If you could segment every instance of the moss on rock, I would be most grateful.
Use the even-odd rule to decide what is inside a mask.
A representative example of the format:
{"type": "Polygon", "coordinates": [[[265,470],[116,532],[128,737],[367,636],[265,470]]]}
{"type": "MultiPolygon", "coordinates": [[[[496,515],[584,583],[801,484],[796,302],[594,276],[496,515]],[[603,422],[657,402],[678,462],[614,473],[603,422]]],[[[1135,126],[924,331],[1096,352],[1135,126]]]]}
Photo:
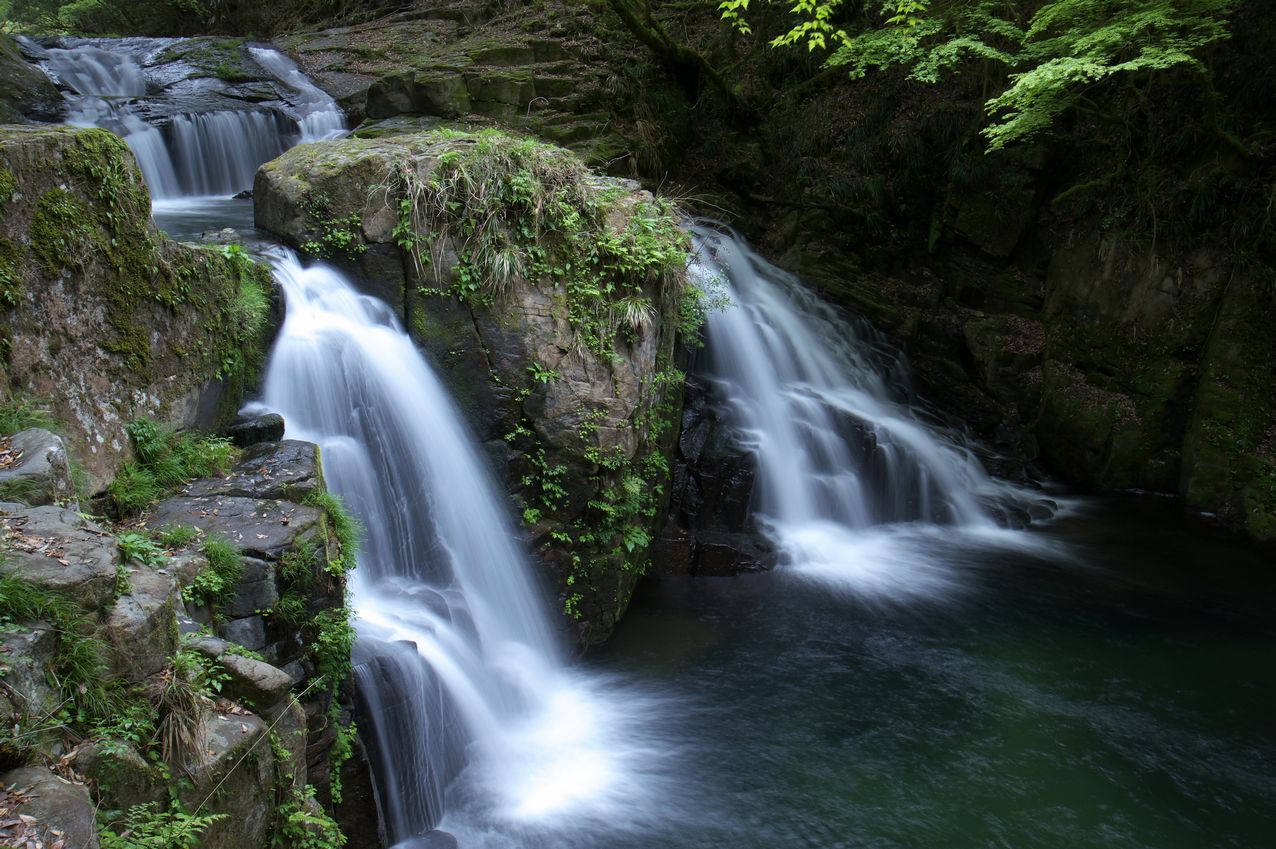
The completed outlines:
{"type": "Polygon", "coordinates": [[[0,225],[0,332],[9,340],[2,374],[10,389],[49,399],[95,488],[106,483],[127,451],[124,423],[143,414],[183,424],[213,424],[220,411],[209,406],[207,390],[215,386],[231,410],[264,351],[264,316],[271,284],[267,270],[232,250],[194,248],[169,241],[156,230],[150,218],[150,198],[129,148],[119,137],[104,130],[52,127],[0,129],[0,166],[15,185],[0,225]]]}

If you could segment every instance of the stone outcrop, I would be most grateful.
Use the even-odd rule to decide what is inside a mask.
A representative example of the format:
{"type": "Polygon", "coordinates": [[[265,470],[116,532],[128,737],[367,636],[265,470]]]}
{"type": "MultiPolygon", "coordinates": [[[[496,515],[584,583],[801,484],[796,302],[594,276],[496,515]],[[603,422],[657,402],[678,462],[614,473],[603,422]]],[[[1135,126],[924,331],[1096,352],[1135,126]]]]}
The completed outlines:
{"type": "Polygon", "coordinates": [[[17,123],[29,121],[57,121],[62,114],[63,100],[59,92],[47,76],[25,59],[17,43],[8,34],[0,34],[0,124],[17,123]]]}
{"type": "Polygon", "coordinates": [[[62,600],[42,608],[59,623],[19,620],[2,642],[0,704],[5,729],[19,729],[16,737],[0,732],[0,768],[14,759],[47,762],[81,783],[66,782],[42,766],[4,775],[4,783],[35,788],[19,795],[19,810],[68,835],[87,828],[83,845],[97,845],[93,809],[122,810],[154,802],[166,807],[173,792],[186,808],[220,816],[203,835],[199,846],[220,849],[268,845],[281,827],[282,804],[307,805],[306,785],[314,786],[321,801],[330,798],[330,775],[337,770],[354,785],[369,783],[365,762],[333,763],[333,746],[350,744],[348,629],[343,577],[345,559],[327,507],[318,506],[326,493],[316,445],[292,441],[255,445],[225,477],[194,481],[183,492],[159,503],[129,532],[134,538],[162,527],[189,544],[125,561],[125,540],[77,513],[61,507],[0,503],[1,577],[20,581],[21,592],[62,600]],[[117,681],[116,698],[141,699],[134,707],[113,707],[112,722],[152,715],[158,728],[174,678],[192,675],[192,655],[215,674],[219,690],[198,697],[189,737],[195,744],[175,752],[161,748],[160,736],[129,737],[129,732],[78,728],[75,736],[64,734],[61,722],[41,723],[68,696],[50,684],[64,680],[68,663],[85,664],[86,652],[96,653],[104,681],[117,681]],[[228,568],[225,552],[214,556],[209,540],[228,541],[239,559],[228,568]],[[68,660],[68,629],[79,630],[75,661],[68,660]]]}
{"type": "MultiPolygon", "coordinates": [[[[299,246],[335,243],[327,234],[339,225],[346,251],[336,255],[371,292],[387,299],[429,356],[515,496],[538,553],[556,574],[563,604],[584,642],[604,637],[624,609],[659,523],[657,515],[668,487],[667,456],[681,406],[681,375],[672,368],[686,250],[674,219],[637,185],[592,176],[567,152],[512,136],[440,132],[327,142],[295,149],[260,169],[254,190],[258,224],[299,246]],[[486,173],[494,194],[511,180],[528,179],[531,192],[556,192],[580,206],[574,220],[590,222],[572,242],[555,232],[522,244],[515,236],[504,249],[515,271],[473,267],[472,245],[457,235],[468,225],[415,218],[405,223],[395,179],[425,186],[462,157],[471,173],[486,173]],[[660,255],[668,277],[641,266],[646,252],[660,255]],[[400,245],[430,243],[416,259],[400,245]],[[608,246],[622,243],[628,259],[606,253],[608,246]],[[620,313],[626,304],[638,314],[626,325],[620,313]],[[588,284],[572,277],[572,267],[591,275],[588,284]]],[[[504,234],[532,224],[513,200],[509,208],[495,211],[504,234]]],[[[531,205],[549,203],[549,198],[532,197],[531,205]]]]}
{"type": "Polygon", "coordinates": [[[28,428],[8,437],[0,437],[0,501],[22,502],[33,506],[52,505],[75,506],[77,494],[65,445],[58,435],[39,428],[28,428]]]}
{"type": "Polygon", "coordinates": [[[18,392],[45,401],[94,491],[108,483],[129,449],[124,424],[144,415],[180,425],[211,425],[230,418],[264,348],[261,320],[241,295],[247,285],[269,291],[271,283],[264,268],[214,249],[199,249],[169,241],[156,230],[150,218],[150,200],[131,152],[120,138],[102,130],[55,127],[0,127],[0,333],[6,353],[0,365],[0,392],[18,392]]]}

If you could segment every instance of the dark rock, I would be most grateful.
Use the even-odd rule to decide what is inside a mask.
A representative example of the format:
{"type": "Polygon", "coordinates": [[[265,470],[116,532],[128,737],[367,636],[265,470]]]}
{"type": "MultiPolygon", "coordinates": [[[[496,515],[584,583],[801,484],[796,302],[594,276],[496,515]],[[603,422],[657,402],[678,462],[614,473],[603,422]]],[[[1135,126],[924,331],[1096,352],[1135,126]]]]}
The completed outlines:
{"type": "Polygon", "coordinates": [[[67,846],[79,849],[98,849],[99,845],[95,816],[96,809],[86,786],[65,780],[44,767],[36,766],[13,770],[0,776],[0,787],[13,787],[22,792],[25,801],[15,806],[12,813],[17,816],[31,816],[45,829],[59,832],[64,836],[67,846]]]}
{"type": "Polygon", "coordinates": [[[217,631],[222,638],[239,644],[253,651],[259,651],[265,648],[268,642],[265,619],[259,615],[225,622],[218,626],[217,631]]]}
{"type": "Polygon", "coordinates": [[[244,569],[231,600],[219,609],[222,614],[231,618],[241,618],[255,615],[274,606],[279,600],[275,569],[274,565],[256,558],[246,557],[242,561],[244,569]]]}
{"type": "Polygon", "coordinates": [[[77,500],[64,441],[57,435],[43,429],[29,428],[8,438],[8,448],[17,459],[10,465],[0,469],[0,501],[19,502],[36,506],[57,504],[71,506],[77,500]]]}
{"type": "Polygon", "coordinates": [[[318,447],[313,443],[294,440],[286,440],[282,442],[262,443],[249,447],[226,477],[201,479],[187,487],[184,495],[200,497],[225,496],[258,499],[299,501],[323,486],[323,481],[318,447]]]}
{"type": "Polygon", "coordinates": [[[275,412],[251,416],[241,416],[225,429],[224,434],[238,447],[248,447],[259,443],[276,442],[284,438],[285,424],[283,417],[275,412]]]}
{"type": "Polygon", "coordinates": [[[145,517],[147,527],[157,528],[167,525],[191,525],[223,538],[253,556],[277,559],[303,542],[318,537],[322,514],[317,509],[287,501],[258,499],[236,496],[179,496],[162,501],[145,517]]]}
{"type": "Polygon", "coordinates": [[[254,196],[251,190],[245,189],[232,196],[235,200],[250,199],[254,196]]]}

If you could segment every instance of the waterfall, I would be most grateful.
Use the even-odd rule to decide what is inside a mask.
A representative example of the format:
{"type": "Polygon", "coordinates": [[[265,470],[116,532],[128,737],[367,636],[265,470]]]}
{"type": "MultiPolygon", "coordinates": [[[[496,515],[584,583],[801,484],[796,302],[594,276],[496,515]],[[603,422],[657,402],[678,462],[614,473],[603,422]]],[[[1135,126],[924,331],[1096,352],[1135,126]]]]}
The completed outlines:
{"type": "Polygon", "coordinates": [[[992,539],[1003,536],[991,513],[1005,503],[1031,502],[1032,497],[988,475],[959,428],[945,423],[917,399],[906,357],[866,321],[845,315],[819,299],[795,277],[767,262],[736,236],[705,225],[692,226],[697,253],[690,272],[702,289],[720,293],[731,304],[710,313],[707,331],[707,368],[741,441],[753,450],[760,477],[754,512],[785,560],[797,569],[843,580],[860,591],[925,592],[944,582],[941,575],[918,574],[915,554],[894,551],[900,534],[960,533],[992,539]]]}
{"type": "Polygon", "coordinates": [[[251,187],[256,170],[297,143],[335,137],[344,131],[344,118],[335,101],[307,80],[292,61],[272,48],[250,47],[247,54],[265,71],[264,79],[273,80],[280,99],[272,103],[251,103],[226,95],[227,83],[198,76],[191,68],[177,86],[170,70],[159,74],[161,52],[181,42],[170,39],[128,39],[124,40],[70,39],[48,49],[24,39],[23,47],[65,92],[68,123],[106,128],[122,136],[134,152],[154,199],[161,201],[195,197],[228,197],[251,187]]]}
{"type": "MultiPolygon", "coordinates": [[[[358,638],[355,656],[359,695],[372,726],[363,730],[375,768],[387,829],[395,842],[424,834],[441,822],[457,834],[480,829],[491,846],[501,842],[491,834],[518,831],[517,845],[533,845],[529,832],[597,819],[619,830],[640,820],[648,788],[637,719],[644,711],[643,697],[614,682],[601,682],[564,667],[561,649],[500,493],[492,481],[453,403],[386,303],[357,293],[338,273],[324,266],[302,267],[293,254],[275,260],[275,275],[286,295],[287,315],[268,365],[262,402],[285,416],[288,436],[321,444],[326,480],[367,527],[351,586],[358,638]],[[444,798],[450,792],[469,813],[455,816],[444,798]]],[[[571,845],[560,834],[545,845],[571,845]]]]}

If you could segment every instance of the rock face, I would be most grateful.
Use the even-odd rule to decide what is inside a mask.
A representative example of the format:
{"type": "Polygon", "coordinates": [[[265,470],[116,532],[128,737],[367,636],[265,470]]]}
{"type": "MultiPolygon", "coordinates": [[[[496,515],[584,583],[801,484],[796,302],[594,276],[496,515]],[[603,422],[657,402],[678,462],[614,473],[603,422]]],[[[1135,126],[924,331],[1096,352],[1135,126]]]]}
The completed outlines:
{"type": "Polygon", "coordinates": [[[775,561],[774,552],[749,517],[756,475],[754,455],[736,443],[735,437],[713,397],[711,390],[702,380],[692,377],[687,381],[686,398],[678,441],[667,520],[653,556],[653,563],[661,574],[680,575],[726,576],[771,568],[775,561]]]}
{"type": "Polygon", "coordinates": [[[97,845],[93,809],[120,810],[148,803],[168,804],[171,789],[187,810],[224,815],[202,835],[199,846],[218,849],[265,846],[282,839],[286,804],[314,806],[305,789],[311,784],[325,803],[335,793],[329,776],[338,771],[355,785],[368,782],[366,762],[345,763],[353,732],[348,726],[350,632],[344,601],[344,557],[330,517],[326,496],[317,445],[294,442],[257,444],[225,478],[194,481],[185,492],[160,503],[129,533],[136,536],[158,527],[187,526],[171,538],[191,541],[174,551],[123,562],[124,541],[75,512],[54,506],[0,504],[1,576],[23,582],[25,595],[42,593],[63,601],[44,608],[58,623],[20,621],[4,636],[0,667],[7,685],[0,694],[3,727],[23,730],[19,738],[0,737],[0,763],[59,760],[90,780],[90,787],[66,784],[41,767],[6,775],[3,781],[35,788],[17,809],[70,836],[86,828],[83,845],[97,845]],[[151,717],[157,728],[170,708],[165,694],[197,669],[214,670],[219,689],[196,698],[196,711],[186,707],[191,743],[171,754],[158,745],[159,731],[130,737],[127,723],[118,731],[78,728],[74,738],[63,735],[60,721],[47,728],[38,721],[67,696],[49,684],[66,674],[68,645],[84,665],[90,652],[101,660],[100,677],[121,684],[116,697],[139,702],[113,708],[107,727],[151,717]],[[218,633],[178,635],[193,616],[218,633]],[[79,643],[67,643],[71,629],[79,631],[79,643]],[[155,766],[159,757],[169,758],[165,770],[155,766]],[[212,540],[231,543],[214,551],[212,540]]]}
{"type": "Polygon", "coordinates": [[[9,463],[0,467],[0,501],[15,501],[33,505],[57,505],[74,506],[76,501],[76,491],[65,446],[61,438],[55,434],[39,428],[28,428],[9,437],[0,437],[0,453],[9,463]]]}
{"type": "Polygon", "coordinates": [[[0,124],[18,123],[28,121],[55,121],[60,118],[63,106],[62,97],[48,77],[26,60],[12,38],[0,33],[0,124]]]}
{"type": "Polygon", "coordinates": [[[51,127],[6,127],[0,130],[0,333],[7,354],[0,366],[0,380],[6,388],[45,400],[95,491],[110,480],[127,451],[126,422],[144,415],[181,425],[210,424],[229,418],[264,347],[261,322],[241,295],[249,285],[269,292],[269,276],[264,269],[214,250],[192,248],[166,240],[150,221],[150,200],[130,151],[120,138],[104,131],[51,127]]]}
{"type": "Polygon", "coordinates": [[[671,365],[683,289],[686,248],[675,221],[650,195],[627,183],[593,177],[566,151],[509,136],[439,131],[374,139],[351,139],[297,148],[259,170],[254,192],[258,223],[297,245],[327,245],[334,223],[341,228],[349,265],[367,289],[389,301],[432,360],[512,490],[540,556],[556,573],[565,609],[584,642],[604,637],[624,609],[656,530],[668,478],[667,456],[681,405],[681,375],[671,365]],[[481,215],[430,199],[430,180],[446,182],[455,166],[479,175],[499,202],[481,215]],[[553,194],[572,217],[542,234],[531,235],[544,221],[535,210],[553,194]],[[497,221],[485,237],[502,245],[481,248],[464,234],[469,220],[497,221]],[[404,185],[427,187],[405,207],[400,205],[404,185]],[[510,193],[525,179],[529,197],[510,193]],[[431,218],[430,208],[451,211],[431,218]]]}
{"type": "Polygon", "coordinates": [[[503,9],[484,0],[460,0],[442,8],[420,10],[400,18],[315,33],[290,35],[279,41],[314,81],[336,98],[355,122],[367,119],[362,131],[372,136],[404,131],[400,116],[502,123],[572,149],[590,164],[623,175],[633,174],[641,157],[659,156],[654,148],[670,146],[667,138],[646,136],[646,150],[631,134],[618,132],[618,123],[632,124],[631,111],[638,112],[646,104],[625,103],[630,109],[618,110],[618,92],[626,100],[641,101],[645,70],[637,60],[643,54],[600,26],[600,9],[583,4],[556,2],[503,9]],[[618,74],[606,63],[611,58],[620,66],[628,64],[627,73],[618,74]]]}

